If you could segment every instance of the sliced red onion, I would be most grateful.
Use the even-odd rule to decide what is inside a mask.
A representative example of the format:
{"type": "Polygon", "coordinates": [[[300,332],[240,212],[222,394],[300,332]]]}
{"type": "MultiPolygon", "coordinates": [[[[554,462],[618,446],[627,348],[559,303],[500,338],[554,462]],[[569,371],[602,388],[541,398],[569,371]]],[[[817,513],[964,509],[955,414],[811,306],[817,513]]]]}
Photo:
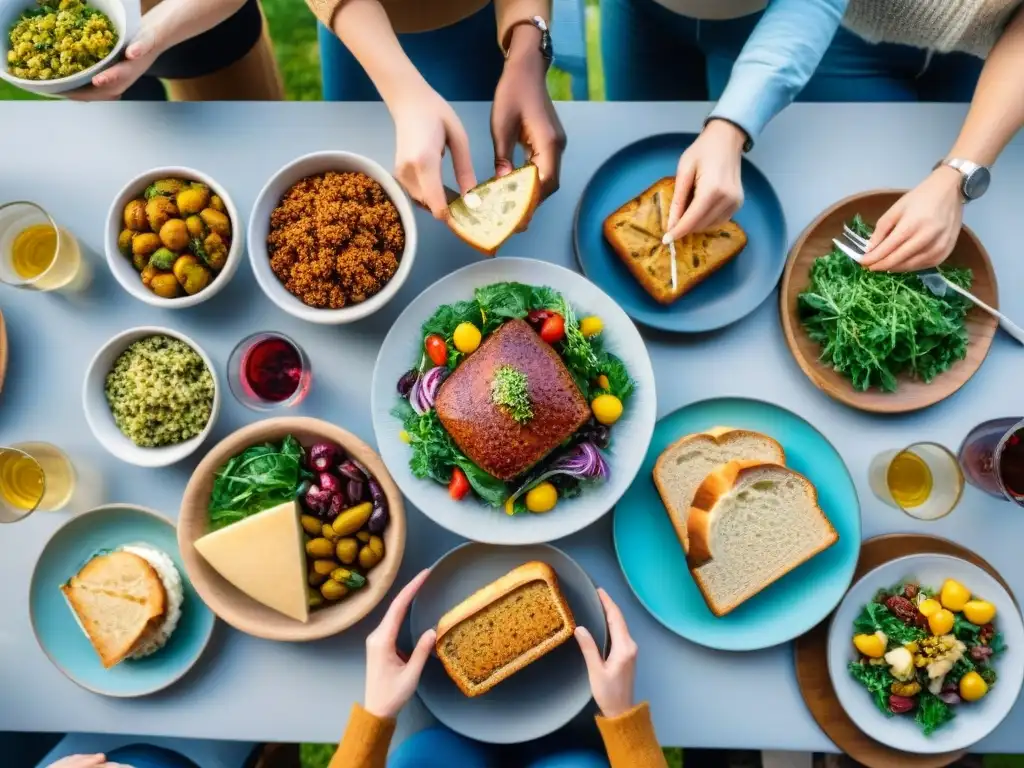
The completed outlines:
{"type": "Polygon", "coordinates": [[[576,445],[570,452],[556,460],[545,472],[527,482],[510,497],[512,502],[532,488],[550,477],[560,474],[566,474],[580,480],[593,480],[606,481],[611,474],[607,463],[597,448],[591,442],[585,441],[576,445]]]}
{"type": "Polygon", "coordinates": [[[423,378],[418,378],[413,384],[409,394],[409,402],[416,413],[421,415],[429,409],[421,405],[421,394],[423,378]]]}
{"type": "Polygon", "coordinates": [[[366,481],[366,472],[354,460],[350,459],[340,464],[337,469],[339,474],[348,480],[362,482],[366,481]]]}
{"type": "Polygon", "coordinates": [[[426,373],[423,378],[421,387],[419,389],[419,397],[422,405],[428,410],[434,406],[438,390],[446,375],[448,369],[443,366],[437,366],[426,373]]]}
{"type": "Polygon", "coordinates": [[[936,696],[947,705],[955,706],[961,703],[961,698],[957,693],[951,692],[941,692],[936,696]]]}

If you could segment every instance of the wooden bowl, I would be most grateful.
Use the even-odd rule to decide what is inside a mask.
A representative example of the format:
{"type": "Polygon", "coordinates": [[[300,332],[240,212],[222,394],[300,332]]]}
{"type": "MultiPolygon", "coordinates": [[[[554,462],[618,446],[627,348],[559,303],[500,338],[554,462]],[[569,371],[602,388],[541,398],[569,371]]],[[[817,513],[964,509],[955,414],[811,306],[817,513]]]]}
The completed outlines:
{"type": "Polygon", "coordinates": [[[198,465],[186,488],[179,513],[177,535],[181,557],[189,578],[203,601],[221,619],[242,632],[265,639],[294,642],[312,641],[340,633],[362,619],[383,600],[396,578],[405,549],[406,525],[403,498],[381,459],[365,442],[343,429],[318,419],[299,417],[282,417],[264,420],[238,430],[219,442],[198,465]],[[384,491],[389,504],[390,522],[384,534],[385,554],[383,561],[368,574],[366,586],[333,605],[310,612],[309,623],[298,622],[253,600],[220,576],[195,549],[193,542],[208,532],[207,510],[215,473],[229,458],[254,445],[281,440],[290,433],[306,448],[316,442],[325,441],[339,445],[373,475],[384,491]]]}
{"type": "MultiPolygon", "coordinates": [[[[798,296],[809,284],[811,267],[815,259],[832,251],[832,238],[841,239],[843,225],[858,213],[868,222],[877,221],[904,192],[899,190],[879,190],[854,195],[838,202],[823,212],[804,230],[791,249],[782,279],[780,291],[780,314],[787,345],[803,371],[817,387],[836,400],[857,409],[877,413],[902,413],[921,409],[937,403],[958,391],[980,367],[988,352],[998,324],[995,318],[975,307],[967,313],[966,324],[969,340],[966,357],[928,384],[910,376],[900,374],[896,393],[873,388],[863,392],[855,390],[849,380],[819,359],[820,346],[808,337],[799,319],[798,296]]],[[[972,291],[978,298],[998,309],[998,291],[993,267],[987,252],[973,232],[965,226],[946,265],[971,268],[974,276],[972,291]]]]}

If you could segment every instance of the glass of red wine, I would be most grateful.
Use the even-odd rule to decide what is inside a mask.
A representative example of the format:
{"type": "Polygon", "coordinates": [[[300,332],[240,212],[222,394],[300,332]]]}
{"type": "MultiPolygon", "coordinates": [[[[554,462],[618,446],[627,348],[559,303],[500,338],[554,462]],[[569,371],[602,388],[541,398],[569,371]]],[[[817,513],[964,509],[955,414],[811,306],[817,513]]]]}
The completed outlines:
{"type": "Polygon", "coordinates": [[[990,495],[1024,506],[1024,417],[1010,417],[987,421],[977,426],[967,435],[959,450],[959,462],[968,482],[990,495]]]}
{"type": "Polygon", "coordinates": [[[228,378],[230,389],[238,401],[250,408],[263,411],[296,405],[302,401],[308,392],[311,381],[311,372],[309,360],[299,345],[287,336],[276,332],[261,332],[243,339],[232,352],[228,364],[228,378]]]}

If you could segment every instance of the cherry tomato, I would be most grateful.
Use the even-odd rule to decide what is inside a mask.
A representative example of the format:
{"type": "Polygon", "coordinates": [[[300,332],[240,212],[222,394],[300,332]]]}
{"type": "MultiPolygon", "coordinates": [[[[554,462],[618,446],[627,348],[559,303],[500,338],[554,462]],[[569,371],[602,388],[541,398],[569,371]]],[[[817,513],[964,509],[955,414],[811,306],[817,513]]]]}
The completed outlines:
{"type": "Polygon", "coordinates": [[[562,340],[565,335],[565,326],[563,317],[557,313],[553,313],[544,321],[539,334],[546,343],[553,344],[562,340]]]}
{"type": "Polygon", "coordinates": [[[466,477],[462,470],[458,468],[454,468],[448,486],[449,495],[454,500],[458,501],[464,498],[470,490],[470,486],[466,477]]]}
{"type": "Polygon", "coordinates": [[[437,366],[441,366],[446,364],[448,356],[448,351],[446,343],[442,337],[436,334],[431,334],[425,338],[425,349],[432,362],[437,366]]]}

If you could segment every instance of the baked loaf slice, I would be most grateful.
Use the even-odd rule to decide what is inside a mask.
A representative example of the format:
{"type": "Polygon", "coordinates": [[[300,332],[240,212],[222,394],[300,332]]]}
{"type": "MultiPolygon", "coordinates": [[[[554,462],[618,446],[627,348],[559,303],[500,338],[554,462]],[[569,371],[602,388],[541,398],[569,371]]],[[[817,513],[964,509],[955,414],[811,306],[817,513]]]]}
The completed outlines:
{"type": "Polygon", "coordinates": [[[94,557],[72,578],[60,588],[78,622],[99,656],[104,668],[111,668],[133,653],[140,644],[145,643],[162,623],[166,607],[166,594],[159,575],[146,559],[133,553],[120,551],[94,557]]]}
{"type": "Polygon", "coordinates": [[[500,247],[512,234],[525,228],[539,203],[541,190],[537,166],[529,164],[502,177],[497,177],[484,182],[450,203],[448,223],[451,229],[468,244],[488,255],[494,255],[500,247]]]}
{"type": "Polygon", "coordinates": [[[484,340],[478,349],[466,358],[442,384],[435,399],[435,407],[441,423],[463,453],[484,471],[501,480],[511,480],[532,467],[573,434],[591,417],[590,408],[560,356],[524,320],[516,319],[507,322],[484,340]],[[532,414],[526,422],[517,421],[504,405],[495,405],[492,390],[497,370],[510,367],[525,377],[532,414]]]}
{"type": "Polygon", "coordinates": [[[722,616],[837,541],[839,536],[818,505],[816,489],[805,477],[787,467],[755,461],[732,461],[711,472],[696,491],[688,522],[690,549],[688,557],[691,572],[709,607],[716,616],[722,616]]]}
{"type": "Polygon", "coordinates": [[[714,427],[704,432],[684,436],[665,449],[658,458],[653,473],[654,482],[685,553],[689,551],[687,522],[694,495],[702,482],[716,468],[732,460],[746,459],[781,465],[785,465],[785,454],[781,445],[772,438],[757,432],[727,427],[714,427]]]}
{"type": "Polygon", "coordinates": [[[659,303],[670,304],[734,258],[743,250],[747,242],[746,234],[733,220],[707,230],[690,234],[676,241],[677,283],[673,290],[671,276],[671,254],[668,246],[661,242],[666,230],[675,181],[673,177],[665,177],[613,213],[603,222],[604,235],[613,249],[645,290],[659,303]]]}
{"type": "Polygon", "coordinates": [[[571,638],[576,626],[572,612],[559,588],[557,576],[551,565],[531,560],[476,592],[441,618],[437,628],[436,652],[449,675],[465,695],[470,697],[479,696],[571,638]]]}

